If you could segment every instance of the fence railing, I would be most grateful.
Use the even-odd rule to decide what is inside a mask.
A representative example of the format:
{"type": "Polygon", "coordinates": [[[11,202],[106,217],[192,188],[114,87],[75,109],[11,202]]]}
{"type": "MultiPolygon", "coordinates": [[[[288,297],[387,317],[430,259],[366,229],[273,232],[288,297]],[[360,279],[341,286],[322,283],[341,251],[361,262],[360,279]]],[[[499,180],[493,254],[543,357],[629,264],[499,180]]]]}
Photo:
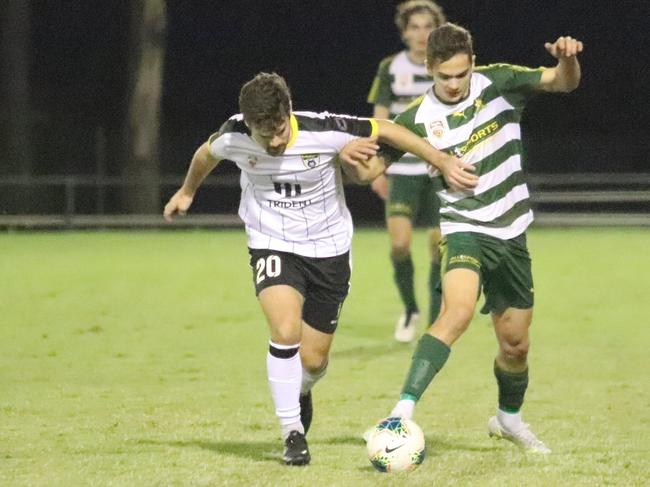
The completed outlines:
{"type": "MultiPolygon", "coordinates": [[[[138,189],[139,183],[116,177],[97,178],[93,176],[49,176],[27,177],[5,176],[0,178],[0,227],[34,227],[157,226],[163,223],[159,214],[145,215],[132,215],[115,209],[116,192],[138,189]],[[47,207],[34,211],[16,211],[11,202],[12,194],[28,198],[49,194],[47,207]]],[[[650,225],[650,173],[592,173],[588,174],[528,174],[527,179],[531,192],[531,201],[536,210],[538,222],[542,224],[629,225],[650,225]]],[[[204,214],[194,215],[181,221],[179,225],[200,226],[238,225],[239,221],[232,211],[211,216],[212,208],[207,208],[204,214]]],[[[239,183],[239,174],[228,173],[206,178],[202,188],[227,188],[234,192],[239,183]]],[[[182,183],[182,177],[166,176],[157,181],[163,199],[182,183]]],[[[348,202],[353,209],[355,204],[353,196],[348,202]]]]}

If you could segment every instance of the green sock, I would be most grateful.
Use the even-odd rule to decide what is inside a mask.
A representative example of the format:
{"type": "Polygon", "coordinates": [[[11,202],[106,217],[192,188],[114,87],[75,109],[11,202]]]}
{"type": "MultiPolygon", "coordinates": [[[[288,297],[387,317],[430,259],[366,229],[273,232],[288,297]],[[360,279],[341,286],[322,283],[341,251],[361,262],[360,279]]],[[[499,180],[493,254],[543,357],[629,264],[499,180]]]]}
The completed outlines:
{"type": "Polygon", "coordinates": [[[429,311],[429,324],[432,324],[437,318],[440,311],[441,301],[442,296],[441,292],[438,288],[441,276],[441,268],[440,263],[436,261],[431,263],[429,279],[430,306],[429,311]]]}
{"type": "Polygon", "coordinates": [[[418,401],[434,377],[444,365],[448,358],[450,353],[450,349],[444,342],[426,333],[419,340],[413,356],[411,365],[403,387],[401,392],[403,397],[413,398],[418,401]]]}
{"type": "Polygon", "coordinates": [[[391,256],[394,270],[394,280],[397,286],[400,296],[407,312],[419,311],[416,301],[414,287],[414,268],[410,253],[407,257],[399,259],[391,256]]]}
{"type": "Polygon", "coordinates": [[[494,374],[496,378],[498,386],[499,402],[499,409],[509,413],[517,413],[520,409],[523,403],[525,394],[528,384],[528,369],[522,372],[510,372],[502,370],[494,361],[494,374]]]}

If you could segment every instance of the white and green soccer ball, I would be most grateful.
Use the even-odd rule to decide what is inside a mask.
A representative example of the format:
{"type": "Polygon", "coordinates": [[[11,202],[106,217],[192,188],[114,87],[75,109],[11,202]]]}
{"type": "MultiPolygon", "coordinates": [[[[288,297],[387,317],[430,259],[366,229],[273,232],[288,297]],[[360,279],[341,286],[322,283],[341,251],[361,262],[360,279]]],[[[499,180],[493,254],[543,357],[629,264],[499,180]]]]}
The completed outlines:
{"type": "Polygon", "coordinates": [[[376,469],[381,472],[410,471],[418,467],[423,461],[425,457],[425,439],[421,428],[412,420],[395,417],[389,417],[380,421],[373,429],[367,441],[367,451],[369,460],[376,469]]]}

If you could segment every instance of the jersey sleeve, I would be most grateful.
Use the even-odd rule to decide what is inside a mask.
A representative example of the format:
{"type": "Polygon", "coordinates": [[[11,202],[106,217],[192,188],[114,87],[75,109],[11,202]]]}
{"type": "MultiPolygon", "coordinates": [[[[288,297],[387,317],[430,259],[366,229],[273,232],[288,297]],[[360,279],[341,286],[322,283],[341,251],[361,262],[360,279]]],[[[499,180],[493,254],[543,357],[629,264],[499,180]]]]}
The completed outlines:
{"type": "Polygon", "coordinates": [[[517,106],[523,106],[531,98],[538,93],[542,74],[545,68],[532,68],[523,66],[501,63],[503,64],[493,64],[477,70],[490,78],[497,86],[502,94],[517,106]]]}
{"type": "Polygon", "coordinates": [[[367,100],[370,104],[390,107],[392,95],[391,80],[389,70],[391,58],[385,58],[380,64],[377,72],[372,84],[367,100]]]}
{"type": "Polygon", "coordinates": [[[227,144],[228,134],[235,132],[245,132],[248,130],[240,117],[234,116],[222,124],[219,130],[208,138],[208,145],[210,153],[213,157],[219,160],[225,159],[228,157],[227,150],[227,144]]]}

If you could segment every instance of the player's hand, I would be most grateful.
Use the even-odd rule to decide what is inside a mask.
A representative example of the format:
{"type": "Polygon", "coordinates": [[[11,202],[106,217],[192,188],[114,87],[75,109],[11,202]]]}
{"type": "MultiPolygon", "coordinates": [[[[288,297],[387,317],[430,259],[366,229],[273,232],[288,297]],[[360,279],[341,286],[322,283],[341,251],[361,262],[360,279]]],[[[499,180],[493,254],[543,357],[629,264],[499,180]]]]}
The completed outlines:
{"type": "Polygon", "coordinates": [[[372,191],[378,195],[382,200],[387,200],[389,192],[388,187],[388,178],[384,175],[380,175],[371,183],[371,187],[372,191]]]}
{"type": "Polygon", "coordinates": [[[343,147],[339,153],[339,159],[344,162],[352,166],[367,165],[364,163],[376,154],[379,147],[376,138],[355,138],[343,147]]]}
{"type": "Polygon", "coordinates": [[[163,214],[164,218],[167,222],[171,222],[175,214],[184,216],[192,203],[194,195],[187,193],[181,188],[173,195],[165,206],[163,214]]]}
{"type": "Polygon", "coordinates": [[[476,187],[478,183],[478,176],[474,175],[475,168],[470,164],[466,163],[459,159],[448,154],[441,162],[440,172],[451,189],[455,191],[465,191],[470,190],[476,187]]]}
{"type": "Polygon", "coordinates": [[[545,43],[546,50],[555,58],[559,60],[563,58],[570,58],[576,56],[583,51],[583,43],[580,41],[569,36],[561,36],[553,43],[545,43]]]}

